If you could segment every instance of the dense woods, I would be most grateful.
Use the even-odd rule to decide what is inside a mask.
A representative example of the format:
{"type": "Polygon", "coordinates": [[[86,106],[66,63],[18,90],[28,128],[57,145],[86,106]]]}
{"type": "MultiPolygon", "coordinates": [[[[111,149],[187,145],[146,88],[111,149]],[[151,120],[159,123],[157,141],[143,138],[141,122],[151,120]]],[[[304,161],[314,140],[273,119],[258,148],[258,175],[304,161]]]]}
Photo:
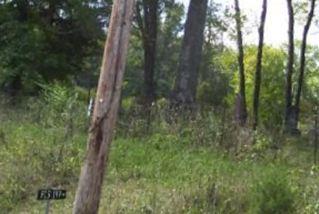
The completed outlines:
{"type": "Polygon", "coordinates": [[[287,18],[283,44],[269,44],[267,39],[280,35],[270,35],[267,31],[272,27],[273,3],[267,0],[261,0],[253,4],[258,20],[254,24],[246,9],[248,2],[243,0],[191,0],[187,1],[167,0],[0,0],[0,208],[5,213],[33,213],[43,209],[45,204],[35,200],[38,189],[67,189],[67,200],[54,202],[48,209],[53,213],[269,213],[319,213],[318,153],[319,49],[317,44],[309,41],[318,23],[317,9],[319,4],[316,0],[283,0],[285,7],[279,7],[287,18]],[[251,43],[252,34],[257,38],[251,43]]]}

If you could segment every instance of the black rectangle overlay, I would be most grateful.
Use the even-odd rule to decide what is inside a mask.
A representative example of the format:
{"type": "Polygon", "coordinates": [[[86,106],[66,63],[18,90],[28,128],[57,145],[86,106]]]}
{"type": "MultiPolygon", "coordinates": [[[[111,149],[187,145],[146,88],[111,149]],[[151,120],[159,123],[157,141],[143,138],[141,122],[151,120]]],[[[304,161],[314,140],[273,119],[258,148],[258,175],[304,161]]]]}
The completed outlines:
{"type": "Polygon", "coordinates": [[[37,200],[61,200],[66,198],[66,190],[54,189],[41,189],[39,190],[38,191],[37,200]]]}

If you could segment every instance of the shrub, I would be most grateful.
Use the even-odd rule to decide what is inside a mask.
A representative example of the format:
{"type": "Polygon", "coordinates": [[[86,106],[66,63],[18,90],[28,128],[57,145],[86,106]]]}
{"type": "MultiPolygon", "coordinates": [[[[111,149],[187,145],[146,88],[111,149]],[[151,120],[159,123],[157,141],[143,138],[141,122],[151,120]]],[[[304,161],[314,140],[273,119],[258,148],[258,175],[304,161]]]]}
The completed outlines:
{"type": "Polygon", "coordinates": [[[289,185],[286,174],[274,171],[269,174],[267,172],[266,176],[253,187],[253,191],[251,195],[252,197],[251,202],[251,213],[274,214],[283,214],[294,213],[295,207],[295,199],[296,195],[292,189],[289,185]]]}

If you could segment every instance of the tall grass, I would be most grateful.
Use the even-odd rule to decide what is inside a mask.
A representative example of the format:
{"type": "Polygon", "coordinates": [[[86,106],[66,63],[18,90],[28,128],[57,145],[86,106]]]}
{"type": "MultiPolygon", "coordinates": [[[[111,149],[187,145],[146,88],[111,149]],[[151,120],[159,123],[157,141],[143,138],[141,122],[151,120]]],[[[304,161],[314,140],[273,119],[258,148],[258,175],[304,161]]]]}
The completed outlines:
{"type": "MultiPolygon", "coordinates": [[[[134,106],[125,105],[121,112],[115,141],[112,146],[110,161],[105,179],[101,204],[101,213],[314,213],[319,212],[318,198],[319,192],[318,168],[312,166],[310,159],[312,153],[310,149],[291,139],[287,140],[277,132],[272,134],[265,131],[254,133],[247,129],[238,129],[229,118],[215,112],[204,112],[193,118],[174,118],[167,121],[167,112],[163,106],[154,106],[153,121],[150,128],[146,129],[143,114],[134,106]]],[[[44,209],[44,204],[36,200],[36,191],[41,188],[56,187],[68,189],[67,200],[53,202],[52,213],[71,213],[72,203],[81,164],[84,158],[88,120],[85,116],[85,103],[80,101],[76,92],[61,86],[50,86],[40,98],[23,101],[23,105],[12,107],[8,104],[1,104],[0,145],[0,209],[5,213],[37,213],[44,209]]]]}

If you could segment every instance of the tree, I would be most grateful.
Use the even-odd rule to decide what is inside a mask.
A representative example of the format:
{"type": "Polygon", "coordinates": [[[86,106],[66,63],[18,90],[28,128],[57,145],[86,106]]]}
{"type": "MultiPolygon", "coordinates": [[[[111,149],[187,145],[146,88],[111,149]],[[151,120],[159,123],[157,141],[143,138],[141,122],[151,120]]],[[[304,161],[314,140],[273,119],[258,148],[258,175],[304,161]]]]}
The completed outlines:
{"type": "Polygon", "coordinates": [[[154,75],[156,62],[156,48],[157,40],[158,16],[159,0],[143,0],[142,2],[138,2],[136,8],[137,20],[142,37],[142,41],[144,50],[144,97],[145,105],[147,113],[149,119],[152,102],[154,101],[156,96],[155,87],[154,75]],[[142,17],[141,10],[141,5],[143,9],[143,15],[142,17]]]}
{"type": "Polygon", "coordinates": [[[191,0],[188,10],[187,18],[185,26],[184,36],[182,44],[182,49],[180,55],[180,59],[178,71],[173,91],[171,97],[171,102],[172,106],[177,107],[181,106],[183,107],[192,108],[195,103],[199,69],[202,55],[202,49],[204,37],[204,32],[207,10],[207,6],[208,0],[191,0]]]}
{"type": "MultiPolygon", "coordinates": [[[[285,80],[286,56],[284,49],[264,45],[263,50],[263,54],[262,67],[265,72],[262,73],[262,79],[260,88],[259,109],[259,124],[263,124],[264,127],[269,129],[276,128],[280,128],[277,124],[282,124],[284,113],[285,100],[284,92],[285,86],[282,84],[285,80]]],[[[234,72],[237,64],[237,52],[232,49],[225,49],[225,51],[221,53],[215,58],[215,62],[219,64],[220,70],[231,80],[224,86],[229,88],[229,92],[225,100],[228,107],[234,105],[235,96],[236,96],[235,92],[238,87],[240,80],[238,76],[238,72],[234,72]]],[[[258,50],[258,46],[253,45],[245,47],[245,55],[244,59],[245,69],[245,79],[246,83],[245,85],[247,106],[253,106],[254,99],[255,77],[258,50]]],[[[315,75],[315,66],[312,70],[315,75]]],[[[221,83],[217,84],[221,86],[221,83]]]]}
{"type": "Polygon", "coordinates": [[[89,132],[87,154],[81,173],[77,191],[74,204],[73,213],[78,214],[96,214],[98,210],[104,174],[107,163],[111,143],[118,110],[126,57],[130,33],[131,19],[133,15],[134,0],[115,0],[113,6],[111,20],[108,32],[108,36],[105,47],[99,83],[91,126],[89,132]]]}
{"type": "Polygon", "coordinates": [[[235,16],[237,35],[238,58],[239,74],[240,81],[239,84],[239,92],[236,99],[236,119],[238,123],[242,126],[246,124],[247,116],[246,102],[245,81],[245,77],[244,56],[244,52],[242,34],[242,26],[241,13],[239,4],[239,0],[235,0],[235,16]]]}
{"type": "Polygon", "coordinates": [[[156,80],[156,98],[168,98],[171,92],[172,85],[174,84],[175,76],[173,71],[176,70],[176,65],[178,64],[180,55],[182,37],[181,39],[180,36],[183,32],[184,25],[182,22],[185,14],[184,7],[182,3],[176,2],[176,0],[163,0],[161,6],[160,20],[159,25],[157,55],[157,59],[155,76],[156,80]]]}
{"type": "Polygon", "coordinates": [[[258,125],[258,115],[259,101],[261,84],[262,78],[261,74],[262,70],[263,47],[264,43],[264,30],[267,12],[267,0],[263,0],[262,12],[261,17],[259,29],[259,41],[257,59],[256,69],[255,76],[254,96],[253,107],[253,128],[255,131],[258,125]]]}
{"type": "Polygon", "coordinates": [[[95,0],[77,1],[71,1],[61,0],[53,1],[13,0],[11,1],[0,1],[0,28],[1,32],[0,41],[0,85],[15,91],[32,92],[36,91],[37,87],[36,83],[46,83],[58,80],[68,81],[70,76],[77,75],[87,70],[86,65],[89,63],[87,59],[95,56],[100,55],[99,42],[104,36],[103,27],[108,20],[110,0],[100,1],[95,0]]]}
{"type": "Polygon", "coordinates": [[[306,23],[304,27],[303,35],[300,52],[300,58],[299,75],[296,95],[295,96],[295,102],[293,102],[292,83],[292,78],[294,67],[294,46],[295,48],[294,41],[294,12],[292,2],[292,0],[287,0],[289,20],[289,42],[288,55],[286,83],[286,100],[285,127],[285,131],[290,134],[299,134],[298,126],[300,109],[300,103],[302,88],[304,80],[304,76],[306,64],[306,58],[305,53],[306,55],[307,41],[308,33],[311,26],[312,21],[314,14],[316,0],[311,0],[310,5],[310,9],[308,14],[306,23]]]}
{"type": "Polygon", "coordinates": [[[288,56],[286,74],[286,90],[285,98],[286,102],[285,113],[285,130],[290,133],[294,126],[295,128],[294,121],[294,109],[292,105],[293,102],[292,97],[292,77],[294,69],[294,52],[295,48],[294,43],[294,10],[292,2],[292,0],[287,0],[288,18],[289,16],[288,29],[288,39],[289,37],[288,46],[288,56]]]}
{"type": "MultiPolygon", "coordinates": [[[[157,32],[156,60],[154,70],[154,86],[156,99],[160,99],[164,97],[169,97],[174,80],[174,71],[178,62],[181,44],[181,40],[180,36],[183,31],[183,24],[182,22],[184,14],[184,7],[182,3],[176,2],[173,0],[159,0],[157,32]]],[[[144,51],[142,37],[140,28],[137,22],[137,16],[136,14],[133,24],[130,42],[129,52],[127,66],[127,71],[125,77],[123,91],[123,98],[131,97],[135,97],[137,102],[143,105],[143,97],[145,98],[145,82],[143,77],[145,72],[144,65],[144,51]]],[[[140,3],[141,21],[144,22],[142,3],[140,3]]]]}
{"type": "MultiPolygon", "coordinates": [[[[284,102],[285,97],[283,92],[286,87],[282,84],[285,80],[285,75],[286,57],[285,50],[279,48],[275,48],[270,46],[264,45],[263,49],[263,53],[262,68],[264,72],[262,72],[262,79],[260,87],[259,103],[258,116],[258,124],[266,128],[273,129],[279,129],[281,124],[283,120],[284,110],[285,103],[284,102]]],[[[245,57],[245,69],[247,104],[249,106],[254,106],[254,100],[256,72],[257,57],[259,46],[250,46],[246,48],[245,57]]]]}
{"type": "Polygon", "coordinates": [[[310,8],[306,23],[304,27],[303,35],[300,53],[300,63],[299,72],[298,85],[295,99],[296,117],[296,123],[294,124],[298,125],[300,109],[300,102],[302,89],[304,80],[304,76],[306,64],[306,55],[305,57],[307,46],[307,38],[308,34],[314,15],[315,6],[316,0],[311,0],[310,8]]]}
{"type": "Polygon", "coordinates": [[[225,74],[224,70],[219,67],[218,61],[218,57],[224,52],[225,48],[224,40],[223,40],[225,32],[228,31],[226,27],[228,24],[224,16],[225,15],[220,4],[215,3],[214,0],[210,0],[208,4],[206,23],[204,32],[205,36],[204,41],[202,54],[202,58],[199,75],[199,83],[197,89],[197,94],[196,101],[201,107],[202,110],[206,107],[210,109],[213,107],[214,109],[219,108],[225,108],[225,104],[224,100],[226,96],[229,91],[229,76],[225,74]]]}

